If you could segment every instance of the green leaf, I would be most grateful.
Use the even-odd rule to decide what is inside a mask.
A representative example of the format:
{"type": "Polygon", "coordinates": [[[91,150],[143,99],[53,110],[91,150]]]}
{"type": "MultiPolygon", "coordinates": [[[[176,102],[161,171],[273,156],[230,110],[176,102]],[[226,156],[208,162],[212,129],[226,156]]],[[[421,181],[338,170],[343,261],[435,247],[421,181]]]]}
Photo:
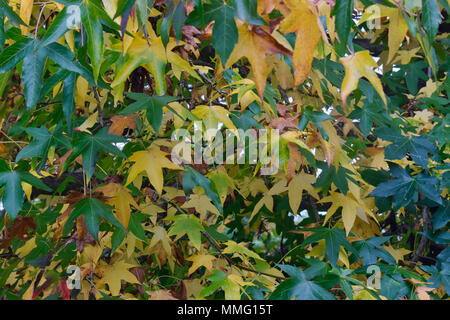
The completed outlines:
{"type": "Polygon", "coordinates": [[[97,82],[99,75],[103,54],[104,45],[103,38],[103,30],[102,25],[99,18],[100,14],[95,6],[89,2],[83,2],[80,7],[81,13],[81,21],[87,33],[88,38],[87,41],[87,49],[90,60],[92,65],[94,78],[95,82],[97,82]]]}
{"type": "Polygon", "coordinates": [[[434,39],[438,31],[439,24],[441,23],[442,19],[441,19],[439,7],[436,0],[422,0],[422,20],[424,28],[431,43],[434,39]]]}
{"type": "Polygon", "coordinates": [[[303,271],[296,267],[288,265],[278,265],[282,270],[288,274],[291,278],[285,280],[278,285],[270,296],[269,300],[335,300],[335,297],[325,289],[318,285],[314,282],[307,279],[303,271]]]}
{"type": "Polygon", "coordinates": [[[440,207],[439,208],[433,215],[432,218],[433,226],[434,230],[437,230],[442,228],[445,227],[450,219],[450,201],[446,201],[445,205],[440,207]]]}
{"type": "Polygon", "coordinates": [[[402,276],[400,274],[388,275],[384,274],[381,280],[380,294],[384,296],[390,300],[396,300],[400,297],[407,295],[408,292],[408,288],[403,280],[402,276]]]}
{"type": "Polygon", "coordinates": [[[46,47],[46,53],[50,59],[59,64],[61,68],[77,73],[84,77],[90,83],[95,86],[95,83],[93,75],[91,71],[77,61],[74,61],[74,55],[72,51],[68,48],[58,43],[52,43],[46,47]]]}
{"type": "Polygon", "coordinates": [[[37,187],[43,190],[52,191],[43,182],[36,177],[31,174],[27,172],[14,171],[9,169],[4,160],[0,160],[0,185],[4,186],[3,190],[2,199],[2,203],[12,221],[16,217],[18,212],[21,210],[24,200],[24,195],[23,190],[21,185],[21,181],[28,183],[37,187]]]}
{"type": "Polygon", "coordinates": [[[389,236],[382,237],[373,237],[364,241],[359,241],[351,243],[358,251],[359,256],[363,258],[363,265],[368,265],[377,264],[379,257],[385,261],[394,265],[396,264],[396,260],[392,257],[390,253],[385,250],[381,245],[387,241],[392,237],[389,236]]]}
{"type": "Polygon", "coordinates": [[[119,0],[117,5],[117,9],[115,15],[114,14],[114,19],[115,19],[120,16],[124,13],[128,11],[129,11],[136,1],[137,0],[119,0]]]}
{"type": "Polygon", "coordinates": [[[0,0],[0,17],[4,15],[7,17],[10,22],[16,26],[18,26],[20,24],[26,26],[26,25],[20,17],[14,11],[8,4],[9,3],[5,0],[0,0]]]}
{"type": "Polygon", "coordinates": [[[247,22],[253,25],[265,25],[266,23],[264,19],[258,15],[257,10],[257,0],[233,0],[232,3],[237,18],[242,21],[247,22]]]}
{"type": "Polygon", "coordinates": [[[45,162],[48,152],[51,146],[56,146],[61,145],[70,150],[71,146],[68,140],[62,134],[61,128],[56,128],[51,134],[45,126],[42,126],[38,128],[25,128],[25,131],[35,139],[30,143],[19,152],[16,157],[16,163],[20,160],[26,158],[30,158],[38,156],[42,157],[45,162]]]}
{"type": "Polygon", "coordinates": [[[42,78],[44,71],[44,67],[46,56],[46,50],[35,50],[36,45],[38,44],[38,40],[34,40],[31,45],[26,48],[26,50],[22,68],[22,79],[24,86],[24,91],[27,109],[32,109],[39,101],[40,95],[40,91],[42,87],[43,83],[42,78]]]}
{"type": "Polygon", "coordinates": [[[84,198],[77,203],[74,208],[67,221],[64,230],[66,234],[69,225],[70,227],[73,221],[80,216],[84,215],[86,225],[88,232],[92,235],[94,239],[98,242],[99,223],[101,218],[122,229],[124,228],[112,213],[112,208],[99,200],[95,198],[84,198]]]}
{"type": "Polygon", "coordinates": [[[76,73],[70,73],[64,80],[62,95],[62,107],[63,111],[66,121],[69,134],[71,133],[72,127],[72,114],[75,109],[75,102],[74,95],[77,78],[76,73]]]}
{"type": "Polygon", "coordinates": [[[0,74],[7,72],[16,66],[25,56],[27,52],[29,46],[33,44],[33,41],[29,40],[16,42],[4,49],[0,54],[0,74]]]}
{"type": "Polygon", "coordinates": [[[202,242],[201,241],[201,232],[205,230],[200,221],[196,216],[188,214],[184,214],[171,217],[166,219],[175,222],[170,229],[168,233],[169,237],[175,235],[179,238],[185,234],[186,234],[194,246],[199,250],[200,250],[202,242]]]}
{"type": "Polygon", "coordinates": [[[238,30],[234,18],[234,11],[232,7],[225,3],[219,0],[214,0],[205,6],[204,11],[205,20],[210,21],[214,20],[215,21],[212,34],[212,41],[213,45],[220,57],[223,66],[225,65],[234,47],[238,41],[238,30]]]}
{"type": "Polygon", "coordinates": [[[98,154],[101,151],[106,151],[120,157],[126,158],[125,154],[116,147],[112,143],[122,142],[126,144],[127,140],[118,136],[108,134],[109,127],[106,127],[101,129],[94,135],[86,133],[81,133],[81,136],[75,140],[73,151],[70,156],[66,161],[65,168],[67,167],[67,164],[81,154],[83,161],[83,168],[85,169],[87,177],[90,179],[95,171],[95,164],[97,160],[98,154]]]}
{"type": "Polygon", "coordinates": [[[194,169],[190,167],[186,167],[186,171],[183,175],[183,189],[186,195],[189,195],[191,191],[194,187],[199,186],[203,188],[206,194],[221,213],[223,210],[222,205],[221,205],[218,194],[213,191],[210,180],[202,175],[194,169]]]}
{"type": "Polygon", "coordinates": [[[53,43],[60,39],[69,29],[68,27],[69,21],[67,20],[71,19],[71,15],[67,13],[67,7],[64,7],[62,11],[61,10],[48,28],[47,31],[42,38],[41,41],[37,47],[38,50],[43,47],[47,46],[48,44],[53,43]]]}
{"type": "Polygon", "coordinates": [[[138,238],[143,241],[146,241],[146,237],[145,232],[142,226],[142,221],[147,218],[147,216],[141,213],[132,213],[130,216],[129,224],[128,225],[128,229],[138,238]]]}
{"type": "Polygon", "coordinates": [[[336,31],[338,35],[340,41],[341,47],[345,48],[348,40],[352,24],[353,0],[336,0],[332,14],[336,17],[335,26],[336,24],[336,31]]]}
{"type": "Polygon", "coordinates": [[[304,240],[302,244],[302,248],[311,243],[317,242],[322,239],[325,239],[326,253],[329,260],[332,265],[335,266],[337,262],[339,254],[340,246],[342,246],[348,250],[356,254],[355,250],[348,241],[343,230],[335,228],[303,228],[302,231],[312,231],[315,233],[304,240]]]}
{"type": "Polygon", "coordinates": [[[143,93],[137,93],[127,92],[126,95],[132,99],[137,101],[132,103],[126,108],[119,113],[122,115],[126,115],[133,114],[141,110],[147,110],[146,115],[149,122],[158,136],[159,129],[162,121],[163,113],[163,107],[166,106],[171,109],[168,105],[168,103],[176,100],[176,98],[169,96],[149,96],[143,93]]]}
{"type": "Polygon", "coordinates": [[[429,161],[428,153],[434,154],[436,151],[434,144],[424,137],[416,137],[410,138],[402,135],[391,129],[386,127],[382,127],[374,130],[374,134],[378,137],[384,140],[394,142],[385,148],[385,158],[390,160],[401,159],[407,155],[408,151],[415,163],[416,163],[423,168],[426,169],[429,161]]]}
{"type": "Polygon", "coordinates": [[[12,171],[7,172],[0,172],[0,185],[4,185],[2,197],[2,201],[3,205],[11,220],[14,220],[17,214],[21,210],[24,200],[24,195],[23,190],[21,184],[20,176],[18,172],[12,171]]]}

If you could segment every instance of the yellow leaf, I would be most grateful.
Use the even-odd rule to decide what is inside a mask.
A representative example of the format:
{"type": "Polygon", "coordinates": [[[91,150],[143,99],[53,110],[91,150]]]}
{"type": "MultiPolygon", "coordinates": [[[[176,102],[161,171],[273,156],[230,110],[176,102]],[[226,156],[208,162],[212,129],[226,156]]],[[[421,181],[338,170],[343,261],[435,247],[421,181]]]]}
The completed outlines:
{"type": "Polygon", "coordinates": [[[88,129],[94,126],[97,121],[98,117],[98,112],[95,112],[86,119],[77,129],[79,131],[85,132],[90,134],[90,132],[88,129]]]}
{"type": "Polygon", "coordinates": [[[315,49],[321,37],[321,32],[317,22],[316,16],[311,9],[311,4],[305,0],[285,0],[285,2],[291,11],[289,15],[284,19],[280,25],[280,30],[284,33],[296,32],[296,40],[293,57],[294,77],[295,86],[300,85],[305,80],[311,69],[311,66],[315,49]]]}
{"type": "Polygon", "coordinates": [[[257,91],[262,102],[269,68],[268,67],[266,61],[266,52],[275,53],[290,54],[290,51],[281,44],[276,41],[270,34],[258,26],[253,26],[252,29],[243,24],[238,27],[239,34],[238,37],[238,42],[235,46],[226,63],[225,68],[230,68],[236,61],[246,56],[251,65],[257,91]]]}
{"type": "Polygon", "coordinates": [[[130,268],[134,267],[134,265],[125,262],[123,260],[113,263],[115,264],[102,266],[100,268],[100,272],[102,276],[99,282],[101,284],[108,284],[109,289],[110,293],[114,296],[118,296],[120,294],[121,284],[122,280],[131,283],[140,283],[137,279],[134,274],[129,271],[130,268]]]}
{"type": "Polygon", "coordinates": [[[361,204],[355,200],[351,193],[347,193],[347,195],[337,192],[331,192],[330,195],[320,200],[319,203],[330,202],[332,203],[328,211],[324,221],[324,226],[329,218],[336,212],[339,207],[342,207],[342,218],[347,235],[348,235],[355,221],[356,217],[358,213],[358,209],[361,210],[361,204]]]}
{"type": "Polygon", "coordinates": [[[317,192],[312,185],[316,180],[315,176],[311,175],[301,172],[295,176],[290,182],[288,187],[289,203],[293,213],[297,214],[299,208],[302,200],[302,196],[303,190],[305,190],[316,199],[319,200],[319,196],[317,192]]]}
{"type": "Polygon", "coordinates": [[[394,249],[391,245],[387,246],[383,245],[384,249],[389,252],[396,261],[397,264],[400,260],[404,261],[403,258],[406,255],[410,253],[411,253],[411,251],[403,248],[394,249]]]}
{"type": "Polygon", "coordinates": [[[217,258],[211,255],[207,254],[203,252],[199,252],[199,253],[193,256],[186,258],[186,260],[191,261],[193,262],[192,266],[189,268],[188,272],[188,276],[189,276],[199,268],[203,266],[204,267],[209,271],[211,271],[213,266],[213,261],[217,258]]]}
{"type": "Polygon", "coordinates": [[[280,194],[288,189],[286,186],[286,180],[282,180],[278,182],[263,196],[263,197],[255,206],[250,217],[248,221],[250,222],[253,218],[260,210],[263,206],[267,206],[266,207],[269,211],[273,212],[273,200],[272,196],[280,194]]]}
{"type": "Polygon", "coordinates": [[[218,129],[219,122],[221,122],[229,129],[238,131],[237,129],[231,120],[228,116],[230,113],[224,108],[220,106],[214,105],[213,106],[199,105],[191,113],[203,120],[204,125],[205,123],[206,130],[211,129],[218,129]]]}
{"type": "Polygon", "coordinates": [[[128,228],[129,218],[130,220],[131,206],[139,210],[139,205],[137,204],[127,188],[118,183],[110,183],[95,189],[101,192],[108,198],[106,202],[114,206],[116,210],[116,214],[117,218],[122,225],[126,228],[128,228]]]}
{"type": "Polygon", "coordinates": [[[372,84],[383,100],[386,106],[388,104],[383,90],[381,82],[377,75],[372,68],[379,67],[370,55],[369,50],[364,51],[360,51],[342,58],[340,58],[340,62],[345,66],[345,76],[341,88],[341,96],[344,106],[346,103],[347,98],[351,92],[357,88],[358,82],[361,77],[365,77],[372,84]]]}
{"type": "Polygon", "coordinates": [[[131,167],[127,180],[126,185],[130,184],[137,176],[140,172],[145,171],[151,183],[159,195],[161,195],[163,186],[163,173],[162,168],[165,168],[177,170],[183,170],[182,168],[175,164],[166,157],[168,154],[160,150],[159,147],[151,146],[149,150],[139,151],[136,152],[128,159],[136,163],[131,167]]]}
{"type": "Polygon", "coordinates": [[[201,213],[200,214],[200,218],[202,219],[206,218],[207,212],[214,213],[212,214],[220,215],[220,213],[217,208],[217,207],[212,204],[210,199],[205,195],[192,194],[189,200],[183,204],[181,208],[195,208],[197,212],[201,213]]]}
{"type": "Polygon", "coordinates": [[[365,22],[372,19],[378,19],[382,17],[389,17],[388,36],[388,41],[389,53],[387,63],[389,63],[394,57],[405,37],[407,33],[408,29],[407,23],[403,17],[402,13],[402,9],[398,8],[391,8],[381,5],[377,4],[367,8],[366,12],[363,15],[359,21],[358,24],[365,22]]]}
{"type": "MultiPolygon", "coordinates": [[[[21,0],[20,3],[20,8],[19,15],[23,22],[28,25],[30,21],[31,15],[32,13],[34,0],[21,0]]],[[[21,25],[20,28],[22,32],[22,35],[26,35],[28,28],[29,27],[21,25]]]]}

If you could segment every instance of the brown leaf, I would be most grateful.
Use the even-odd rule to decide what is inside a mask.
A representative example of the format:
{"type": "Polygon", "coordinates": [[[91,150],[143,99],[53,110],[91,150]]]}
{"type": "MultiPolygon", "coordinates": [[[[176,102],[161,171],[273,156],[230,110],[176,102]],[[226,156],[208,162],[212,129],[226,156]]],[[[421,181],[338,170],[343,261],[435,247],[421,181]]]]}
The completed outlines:
{"type": "Polygon", "coordinates": [[[133,115],[122,116],[124,115],[117,115],[112,117],[111,119],[112,123],[109,129],[108,133],[113,135],[122,136],[123,132],[125,128],[136,130],[137,128],[136,121],[137,115],[135,114],[131,114],[133,115]]]}
{"type": "Polygon", "coordinates": [[[275,119],[270,122],[269,126],[275,129],[278,129],[281,133],[286,128],[290,128],[298,130],[297,124],[296,121],[299,116],[300,115],[295,115],[297,116],[293,116],[279,117],[275,119]]]}
{"type": "Polygon", "coordinates": [[[17,236],[20,240],[24,241],[28,240],[31,235],[35,232],[36,228],[36,223],[32,217],[25,217],[18,215],[15,219],[13,223],[8,227],[7,227],[3,241],[0,244],[0,249],[8,247],[13,238],[17,236]],[[33,229],[29,232],[28,229],[33,229]]]}

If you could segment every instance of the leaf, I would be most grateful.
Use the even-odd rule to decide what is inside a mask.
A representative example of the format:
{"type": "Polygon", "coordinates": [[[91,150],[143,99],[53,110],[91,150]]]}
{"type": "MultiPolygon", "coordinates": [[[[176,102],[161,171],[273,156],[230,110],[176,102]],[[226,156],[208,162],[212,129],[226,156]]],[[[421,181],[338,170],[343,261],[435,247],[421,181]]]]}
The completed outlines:
{"type": "Polygon", "coordinates": [[[226,247],[226,248],[222,250],[222,253],[226,254],[227,253],[231,253],[241,258],[242,260],[247,262],[247,258],[252,258],[256,260],[264,260],[255,252],[250,250],[246,247],[244,245],[246,244],[240,243],[236,243],[235,241],[229,240],[225,243],[226,247]]]}
{"type": "Polygon", "coordinates": [[[364,205],[359,201],[355,197],[353,194],[349,193],[346,195],[336,192],[332,192],[332,194],[320,200],[319,203],[332,202],[331,207],[327,210],[327,214],[325,218],[324,225],[332,215],[336,212],[339,207],[342,207],[342,218],[347,236],[352,228],[355,222],[356,216],[358,216],[364,220],[367,220],[366,215],[374,217],[370,210],[366,209],[364,205]]]}
{"type": "Polygon", "coordinates": [[[116,210],[115,214],[116,214],[118,221],[127,229],[130,218],[131,210],[131,206],[139,210],[139,205],[137,204],[127,188],[118,183],[107,183],[109,184],[100,187],[95,190],[101,192],[108,198],[106,201],[107,204],[113,205],[116,210]]]}
{"type": "Polygon", "coordinates": [[[46,55],[46,51],[42,50],[34,51],[37,43],[36,39],[31,46],[27,46],[26,50],[23,64],[22,69],[22,73],[24,88],[25,97],[27,108],[30,109],[34,107],[39,101],[40,93],[42,86],[42,77],[44,70],[44,66],[46,55]]]}
{"type": "Polygon", "coordinates": [[[13,9],[9,6],[7,1],[5,0],[0,0],[0,15],[5,15],[8,19],[12,23],[16,26],[18,26],[20,24],[25,26],[26,25],[24,22],[17,13],[15,13],[13,9]]]}
{"type": "Polygon", "coordinates": [[[116,115],[110,118],[112,123],[109,129],[108,133],[114,135],[120,136],[122,135],[125,128],[136,130],[137,126],[136,121],[137,115],[121,116],[123,115],[116,115]]]}
{"type": "Polygon", "coordinates": [[[95,135],[85,133],[81,133],[77,139],[73,151],[66,162],[65,167],[74,159],[81,154],[83,162],[83,166],[89,179],[91,178],[95,170],[95,165],[100,151],[106,151],[117,156],[125,158],[125,154],[116,147],[113,143],[117,143],[119,142],[126,143],[127,139],[113,135],[108,135],[108,128],[101,128],[95,135]]]}
{"type": "Polygon", "coordinates": [[[2,160],[0,161],[4,163],[0,167],[0,185],[4,186],[3,191],[2,198],[2,202],[5,209],[12,221],[16,217],[18,212],[22,209],[24,198],[23,190],[21,184],[21,180],[35,186],[40,189],[47,191],[51,191],[51,189],[38,179],[38,178],[27,172],[13,171],[7,168],[6,163],[2,160]]]}
{"type": "Polygon", "coordinates": [[[428,157],[428,153],[434,154],[436,151],[434,144],[424,137],[414,137],[411,139],[398,133],[391,129],[385,127],[377,128],[374,132],[376,136],[384,140],[394,142],[385,148],[385,158],[393,160],[398,159],[402,159],[408,151],[415,162],[423,168],[427,168],[429,159],[428,157]]]}
{"type": "Polygon", "coordinates": [[[135,180],[137,176],[140,172],[144,171],[146,172],[150,182],[155,189],[158,195],[162,195],[163,181],[163,168],[171,169],[176,170],[181,170],[183,169],[165,157],[169,154],[162,151],[156,146],[151,146],[150,149],[136,152],[131,156],[129,157],[129,161],[135,162],[131,168],[128,175],[127,180],[125,185],[129,185],[131,182],[135,180]]]}
{"type": "Polygon", "coordinates": [[[290,0],[285,2],[291,11],[287,17],[280,23],[280,30],[284,33],[296,32],[296,39],[293,57],[294,77],[295,86],[299,86],[305,80],[311,69],[311,65],[313,60],[313,55],[316,47],[321,37],[321,32],[317,23],[317,18],[313,11],[310,3],[305,0],[290,0]]]}
{"type": "Polygon", "coordinates": [[[336,17],[335,26],[336,24],[336,31],[339,37],[339,39],[342,48],[345,48],[347,44],[352,24],[353,1],[354,0],[336,0],[332,14],[336,17]]]}
{"type": "Polygon", "coordinates": [[[17,154],[16,159],[16,163],[20,160],[26,158],[30,158],[34,157],[39,156],[45,161],[48,153],[51,146],[63,146],[70,150],[71,146],[69,142],[63,135],[60,128],[55,129],[51,134],[49,131],[44,125],[39,128],[25,128],[25,131],[35,139],[30,143],[26,146],[17,154]]]}
{"type": "Polygon", "coordinates": [[[146,115],[149,122],[156,133],[158,135],[160,125],[162,121],[163,115],[163,107],[168,105],[169,102],[176,100],[174,97],[168,96],[149,96],[145,94],[141,93],[134,93],[128,92],[127,96],[137,101],[132,103],[126,108],[119,113],[122,115],[128,115],[133,114],[141,110],[147,110],[146,115]]]}
{"type": "Polygon", "coordinates": [[[370,55],[369,50],[360,51],[342,58],[339,61],[345,66],[345,76],[341,88],[341,98],[345,106],[347,98],[351,92],[357,88],[358,81],[361,77],[365,77],[374,87],[382,99],[385,105],[387,105],[387,101],[383,90],[381,82],[376,73],[371,69],[379,66],[376,63],[370,55]]]}
{"type": "Polygon", "coordinates": [[[96,6],[90,1],[88,2],[81,2],[80,8],[81,16],[81,21],[86,31],[88,37],[87,42],[87,51],[92,65],[93,71],[94,81],[97,83],[100,71],[101,64],[103,56],[103,52],[104,48],[103,43],[103,30],[102,25],[99,18],[100,15],[96,6]]]}
{"type": "Polygon", "coordinates": [[[221,213],[223,209],[218,196],[217,193],[212,190],[211,181],[192,168],[191,167],[187,167],[182,179],[183,181],[183,189],[186,195],[190,195],[189,194],[193,188],[194,189],[197,185],[203,188],[206,194],[221,213]]]}
{"type": "Polygon", "coordinates": [[[433,41],[438,31],[439,25],[442,21],[438,4],[437,4],[436,0],[422,0],[422,20],[425,31],[426,30],[430,43],[433,41]]]}
{"type": "Polygon", "coordinates": [[[250,282],[243,281],[242,277],[238,275],[234,274],[226,274],[219,270],[213,270],[211,274],[206,278],[212,283],[208,286],[203,288],[200,294],[199,299],[210,295],[220,288],[224,291],[226,300],[236,300],[240,299],[242,286],[254,286],[254,284],[250,282]]]}
{"type": "Polygon", "coordinates": [[[266,52],[274,54],[290,54],[289,50],[281,45],[269,34],[264,30],[257,26],[253,26],[251,30],[246,25],[242,25],[238,27],[239,34],[238,41],[226,63],[224,68],[229,68],[237,61],[243,57],[247,57],[247,58],[251,65],[255,80],[256,88],[262,102],[264,94],[268,72],[268,68],[266,62],[266,52]]]}
{"type": "Polygon", "coordinates": [[[289,203],[293,213],[297,214],[302,200],[302,196],[303,190],[305,190],[318,201],[320,199],[317,192],[312,185],[317,180],[313,175],[309,175],[302,172],[294,176],[294,177],[290,182],[288,187],[289,203]]]}
{"type": "Polygon", "coordinates": [[[278,265],[282,270],[288,274],[291,278],[285,280],[278,285],[270,296],[269,300],[335,300],[335,297],[326,290],[309,279],[307,279],[303,271],[293,266],[287,265],[278,265]]]}
{"type": "Polygon", "coordinates": [[[213,265],[213,261],[217,258],[202,251],[185,259],[189,261],[193,262],[188,271],[188,276],[189,276],[199,268],[201,267],[205,267],[207,271],[212,271],[213,265]]]}
{"type": "Polygon", "coordinates": [[[58,14],[52,22],[45,33],[37,47],[39,49],[48,45],[48,44],[56,42],[59,39],[69,30],[68,25],[68,19],[70,19],[70,15],[67,12],[67,7],[64,7],[58,14]]]}
{"type": "Polygon", "coordinates": [[[134,34],[134,38],[129,48],[125,57],[125,62],[119,71],[115,74],[115,78],[111,86],[116,87],[125,82],[133,70],[140,66],[145,66],[148,71],[153,75],[155,82],[155,88],[156,94],[161,96],[165,94],[166,89],[165,72],[167,62],[171,63],[173,67],[186,72],[193,77],[199,79],[199,77],[193,68],[184,60],[172,51],[177,45],[175,41],[171,38],[166,48],[163,44],[161,37],[156,37],[152,29],[151,31],[149,40],[150,46],[140,33],[134,34]]]}
{"type": "Polygon", "coordinates": [[[378,263],[377,258],[380,258],[386,262],[395,265],[396,261],[390,253],[385,249],[381,245],[387,241],[392,237],[389,236],[385,236],[383,237],[373,237],[369,239],[362,241],[357,241],[352,243],[353,247],[355,247],[358,251],[359,256],[363,258],[363,265],[372,265],[378,263]]]}
{"type": "Polygon", "coordinates": [[[394,57],[405,37],[408,30],[408,26],[403,16],[403,10],[399,8],[392,8],[381,5],[375,5],[367,8],[366,11],[358,22],[360,24],[368,20],[373,19],[379,19],[383,17],[389,17],[388,36],[389,55],[388,56],[387,63],[390,63],[394,57]]]}
{"type": "Polygon", "coordinates": [[[215,105],[211,106],[201,105],[195,108],[192,112],[192,114],[203,120],[204,124],[205,124],[206,130],[213,129],[218,129],[219,122],[222,122],[228,129],[237,130],[234,124],[228,116],[230,113],[224,108],[220,106],[215,105]]]}
{"type": "Polygon", "coordinates": [[[329,260],[332,265],[335,266],[337,262],[341,246],[345,248],[349,251],[356,252],[354,248],[350,244],[346,238],[344,231],[336,228],[304,228],[300,231],[311,231],[315,234],[308,236],[302,244],[302,248],[311,243],[317,242],[322,239],[325,239],[326,249],[326,253],[329,260]]]}
{"type": "Polygon", "coordinates": [[[88,197],[81,200],[75,205],[74,209],[71,213],[65,225],[65,233],[68,228],[75,219],[82,215],[84,216],[87,229],[90,234],[97,242],[99,241],[98,237],[100,217],[114,225],[122,229],[125,229],[118,220],[114,216],[111,211],[111,207],[105,204],[101,201],[95,198],[88,197]]]}
{"type": "Polygon", "coordinates": [[[127,263],[123,260],[119,260],[113,264],[100,267],[101,279],[98,284],[107,284],[111,295],[115,296],[119,296],[121,288],[121,282],[124,281],[131,283],[139,284],[139,282],[134,274],[129,271],[130,268],[135,267],[135,265],[127,263]]]}
{"type": "Polygon", "coordinates": [[[208,21],[215,20],[212,36],[212,41],[213,45],[220,57],[223,65],[226,63],[235,45],[238,41],[238,30],[234,18],[234,9],[229,5],[219,0],[214,0],[204,6],[204,19],[208,21]]]}
{"type": "Polygon", "coordinates": [[[175,222],[169,230],[168,235],[171,236],[176,235],[176,240],[186,234],[192,243],[194,247],[198,250],[200,250],[202,244],[201,239],[201,232],[205,230],[201,223],[199,219],[193,215],[184,214],[171,217],[166,219],[175,222]]]}

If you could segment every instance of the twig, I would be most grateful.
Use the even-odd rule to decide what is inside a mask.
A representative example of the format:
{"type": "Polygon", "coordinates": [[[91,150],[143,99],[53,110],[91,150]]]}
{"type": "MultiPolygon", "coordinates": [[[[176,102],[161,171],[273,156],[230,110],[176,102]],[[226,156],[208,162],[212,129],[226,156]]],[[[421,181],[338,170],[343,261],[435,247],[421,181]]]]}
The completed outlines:
{"type": "MultiPolygon", "coordinates": [[[[422,255],[429,241],[426,235],[424,234],[421,237],[419,244],[412,259],[412,262],[417,262],[422,255]]],[[[428,207],[424,206],[422,210],[423,224],[423,229],[424,233],[426,233],[426,231],[432,231],[431,215],[430,211],[428,207]]]]}
{"type": "Polygon", "coordinates": [[[98,111],[98,115],[100,127],[104,127],[103,116],[101,105],[101,103],[99,95],[95,86],[93,89],[93,90],[95,98],[97,102],[98,111]]]}

